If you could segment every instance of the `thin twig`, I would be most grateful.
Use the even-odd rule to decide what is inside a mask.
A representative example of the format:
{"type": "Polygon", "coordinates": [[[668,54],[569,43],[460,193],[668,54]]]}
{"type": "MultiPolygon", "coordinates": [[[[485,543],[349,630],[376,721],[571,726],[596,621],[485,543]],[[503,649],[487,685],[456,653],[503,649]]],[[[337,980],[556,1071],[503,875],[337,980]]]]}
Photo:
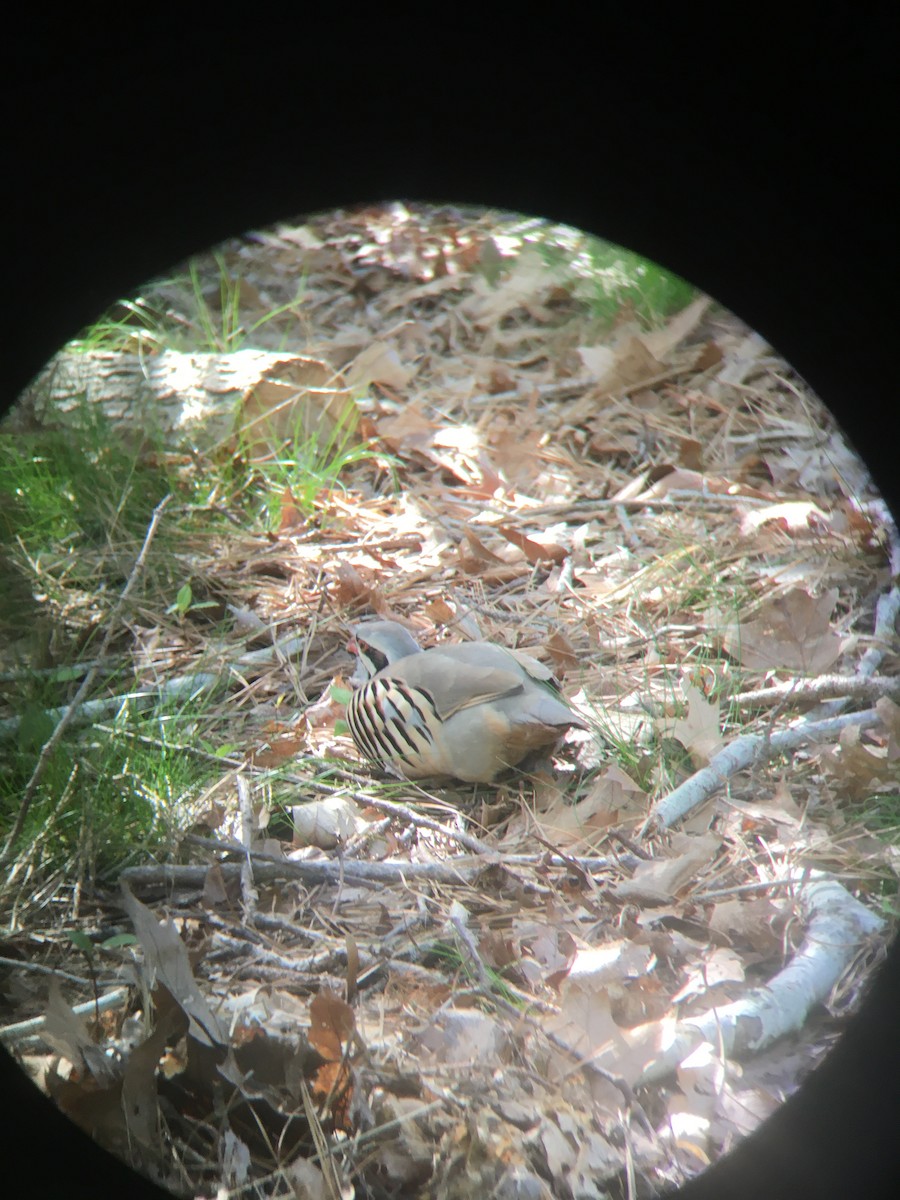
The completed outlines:
{"type": "MultiPolygon", "coordinates": [[[[478,839],[425,816],[404,805],[360,793],[354,792],[351,797],[358,803],[369,806],[395,817],[406,821],[418,828],[428,829],[456,842],[477,855],[497,853],[478,839]]],[[[340,794],[342,789],[335,788],[333,793],[340,794]]]]}
{"type": "MultiPolygon", "coordinates": [[[[491,992],[493,991],[494,981],[481,957],[473,936],[467,925],[467,914],[451,910],[449,921],[459,939],[463,945],[474,968],[481,986],[491,992]]],[[[459,905],[454,905],[454,909],[459,909],[459,905]]]]}
{"type": "MultiPolygon", "coordinates": [[[[88,672],[66,712],[44,745],[22,798],[17,816],[4,848],[0,853],[0,867],[6,867],[12,858],[15,847],[24,827],[33,800],[53,753],[93,685],[99,673],[99,664],[88,672]]],[[[119,598],[107,620],[106,630],[97,657],[98,663],[103,660],[109,646],[116,635],[125,604],[139,577],[163,512],[172,497],[169,493],[154,509],[142,546],[119,598]]]]}
{"type": "Polygon", "coordinates": [[[53,976],[84,987],[90,986],[91,981],[87,978],[69,973],[54,967],[47,966],[43,964],[0,956],[0,965],[15,969],[53,976]]]}

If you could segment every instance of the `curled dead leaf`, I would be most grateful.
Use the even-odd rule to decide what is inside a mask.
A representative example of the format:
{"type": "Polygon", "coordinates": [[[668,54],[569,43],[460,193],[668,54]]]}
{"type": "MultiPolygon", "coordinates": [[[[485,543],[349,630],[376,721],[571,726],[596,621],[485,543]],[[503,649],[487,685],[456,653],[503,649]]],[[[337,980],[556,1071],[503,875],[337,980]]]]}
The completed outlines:
{"type": "Polygon", "coordinates": [[[497,529],[500,534],[524,553],[529,562],[535,564],[545,562],[549,562],[559,565],[563,563],[568,556],[568,551],[563,547],[556,544],[539,542],[532,539],[510,526],[504,525],[498,525],[497,529]]]}

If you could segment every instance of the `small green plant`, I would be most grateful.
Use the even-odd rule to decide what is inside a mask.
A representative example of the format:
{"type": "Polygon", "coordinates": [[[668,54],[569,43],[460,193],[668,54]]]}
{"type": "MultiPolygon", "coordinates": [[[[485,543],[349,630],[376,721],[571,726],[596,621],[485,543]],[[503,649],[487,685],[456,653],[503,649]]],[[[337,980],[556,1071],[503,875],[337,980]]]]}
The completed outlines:
{"type": "MultiPolygon", "coordinates": [[[[286,313],[293,313],[303,301],[307,281],[302,277],[295,294],[290,300],[269,310],[248,325],[241,304],[242,288],[240,280],[232,275],[222,254],[216,251],[211,257],[218,285],[218,304],[207,299],[208,288],[203,284],[211,262],[205,255],[189,259],[185,272],[150,283],[142,294],[133,298],[119,300],[67,345],[70,351],[154,351],[167,349],[221,353],[234,352],[252,340],[254,333],[286,313]]],[[[284,332],[282,346],[289,335],[284,332]]]]}
{"type": "MultiPolygon", "coordinates": [[[[64,871],[72,878],[103,876],[154,853],[166,853],[180,830],[190,821],[190,803],[217,771],[203,755],[193,756],[183,752],[200,731],[213,741],[220,717],[197,697],[179,705],[163,702],[137,713],[124,701],[116,721],[71,729],[53,751],[15,851],[48,871],[64,871]]],[[[0,844],[14,823],[22,794],[45,738],[34,740],[20,737],[2,744],[3,771],[0,775],[0,844]]]]}
{"type": "Polygon", "coordinates": [[[153,351],[164,348],[171,336],[169,328],[171,321],[164,310],[148,296],[138,296],[133,299],[119,299],[96,321],[68,343],[67,348],[73,352],[140,350],[153,351]]]}
{"type": "MultiPolygon", "coordinates": [[[[430,955],[446,964],[447,968],[474,984],[479,983],[478,972],[468,957],[456,945],[442,941],[436,941],[429,948],[430,955]]],[[[496,969],[487,966],[485,974],[492,991],[509,1004],[522,1008],[522,1000],[510,987],[508,983],[496,969]]]]}
{"type": "Polygon", "coordinates": [[[178,590],[175,601],[165,610],[167,615],[176,614],[181,618],[194,611],[220,607],[216,601],[194,601],[192,588],[190,583],[186,582],[178,590]]]}
{"type": "Polygon", "coordinates": [[[900,844],[900,793],[888,791],[874,793],[855,806],[863,815],[867,827],[881,839],[892,844],[900,844]]]}
{"type": "Polygon", "coordinates": [[[66,930],[66,934],[73,945],[84,956],[94,996],[95,1012],[95,1019],[99,1021],[99,990],[96,965],[95,950],[104,951],[109,951],[127,946],[136,945],[138,940],[134,934],[120,934],[114,935],[95,945],[93,941],[81,930],[66,930]]]}
{"type": "Polygon", "coordinates": [[[696,289],[681,277],[634,252],[576,229],[547,223],[526,234],[524,241],[535,245],[549,266],[563,267],[574,276],[573,295],[585,301],[593,317],[605,324],[612,324],[626,312],[649,325],[656,325],[686,306],[697,294],[696,289]]]}
{"type": "Polygon", "coordinates": [[[269,310],[245,328],[241,314],[241,282],[230,274],[224,258],[220,253],[214,253],[212,257],[217,268],[219,285],[219,306],[218,315],[206,301],[200,271],[200,260],[194,258],[189,265],[189,273],[199,325],[203,335],[202,342],[209,351],[224,353],[239,350],[256,331],[287,312],[293,312],[302,301],[306,288],[306,279],[302,278],[295,296],[290,300],[269,310]]]}
{"type": "Polygon", "coordinates": [[[343,472],[354,465],[375,460],[382,466],[393,461],[381,451],[376,452],[370,443],[356,439],[357,409],[351,401],[345,408],[329,434],[323,438],[315,431],[305,432],[298,421],[292,441],[281,451],[272,457],[256,464],[257,490],[260,520],[270,529],[278,528],[285,501],[289,500],[306,516],[312,515],[321,496],[343,486],[341,478],[343,472]]]}
{"type": "Polygon", "coordinates": [[[48,429],[36,434],[11,434],[0,430],[0,541],[24,546],[31,555],[45,550],[51,545],[77,547],[107,545],[117,537],[142,535],[154,506],[171,488],[171,480],[158,459],[129,448],[117,437],[99,411],[84,403],[66,430],[48,429]]]}

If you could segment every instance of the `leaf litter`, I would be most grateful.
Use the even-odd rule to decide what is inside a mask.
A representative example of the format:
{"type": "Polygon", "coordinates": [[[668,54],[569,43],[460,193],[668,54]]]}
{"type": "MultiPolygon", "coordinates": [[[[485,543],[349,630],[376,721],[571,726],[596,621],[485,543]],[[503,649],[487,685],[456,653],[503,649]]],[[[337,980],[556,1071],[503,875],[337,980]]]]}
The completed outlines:
{"type": "MultiPolygon", "coordinates": [[[[22,945],[16,994],[39,1027],[0,1034],[66,1111],[99,1139],[179,1194],[470,1196],[478,1193],[605,1197],[635,1171],[650,1191],[685,1179],[724,1152],[798,1087],[855,1004],[889,934],[879,901],[898,874],[896,577],[900,560],[896,531],[862,469],[805,383],[751,330],[703,296],[651,327],[624,308],[611,326],[599,323],[574,254],[549,264],[531,224],[497,214],[397,205],[330,214],[226,244],[220,257],[240,286],[242,319],[261,358],[256,380],[236,388],[231,423],[195,421],[183,473],[230,454],[248,485],[270,490],[268,526],[221,492],[228,531],[196,529],[172,551],[186,579],[221,606],[215,626],[190,608],[176,621],[148,582],[120,637],[138,687],[153,693],[181,678],[213,680],[203,730],[181,753],[218,759],[218,777],[182,805],[166,862],[140,861],[61,909],[62,924],[91,930],[111,921],[137,934],[137,944],[104,959],[98,988],[130,987],[128,1007],[78,1017],[54,981],[42,1010],[26,964],[76,953],[38,903],[18,905],[8,930],[22,945]],[[405,621],[426,644],[479,636],[543,659],[592,729],[497,788],[386,782],[359,760],[341,720],[352,674],[346,629],[366,613],[405,621]],[[299,429],[334,441],[350,407],[349,438],[368,451],[306,501],[297,482],[264,473],[299,429]],[[870,828],[871,797],[889,817],[870,828]]],[[[79,573],[48,557],[41,568],[59,580],[68,623],[90,620],[92,563],[86,554],[79,573]]],[[[185,313],[190,297],[163,282],[156,298],[185,313]]],[[[27,858],[12,865],[13,882],[35,875],[27,858]]]]}

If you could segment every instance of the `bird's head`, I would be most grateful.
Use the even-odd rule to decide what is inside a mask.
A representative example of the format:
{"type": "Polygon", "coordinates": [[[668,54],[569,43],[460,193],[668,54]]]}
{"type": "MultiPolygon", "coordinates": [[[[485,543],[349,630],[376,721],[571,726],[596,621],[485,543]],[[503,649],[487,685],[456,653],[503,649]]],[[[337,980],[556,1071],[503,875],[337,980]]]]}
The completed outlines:
{"type": "Polygon", "coordinates": [[[372,620],[353,627],[347,649],[357,656],[357,666],[351,678],[352,683],[359,685],[387,666],[412,654],[421,653],[421,648],[409,632],[397,622],[382,620],[372,620]]]}

